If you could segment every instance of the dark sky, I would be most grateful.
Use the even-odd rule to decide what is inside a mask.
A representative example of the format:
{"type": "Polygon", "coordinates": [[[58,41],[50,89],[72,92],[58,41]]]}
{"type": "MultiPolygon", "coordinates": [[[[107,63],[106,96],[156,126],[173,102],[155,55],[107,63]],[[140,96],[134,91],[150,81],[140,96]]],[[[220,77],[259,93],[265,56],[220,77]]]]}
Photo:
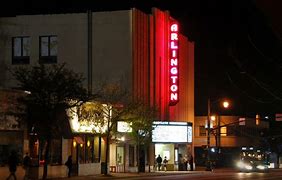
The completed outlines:
{"type": "Polygon", "coordinates": [[[271,114],[278,112],[282,113],[282,20],[281,22],[282,14],[281,9],[282,5],[282,1],[276,0],[175,0],[112,0],[94,1],[72,0],[66,1],[56,0],[24,0],[17,3],[10,1],[11,5],[1,6],[1,15],[22,14],[78,12],[85,11],[89,9],[96,11],[125,9],[131,7],[136,7],[144,11],[150,12],[151,7],[157,7],[164,10],[169,10],[172,16],[179,20],[181,24],[181,31],[191,40],[195,42],[195,107],[196,115],[205,115],[207,112],[207,98],[214,100],[225,97],[231,98],[232,104],[232,108],[226,112],[221,111],[214,103],[212,111],[216,111],[223,114],[250,115],[255,115],[256,113],[271,114]]]}

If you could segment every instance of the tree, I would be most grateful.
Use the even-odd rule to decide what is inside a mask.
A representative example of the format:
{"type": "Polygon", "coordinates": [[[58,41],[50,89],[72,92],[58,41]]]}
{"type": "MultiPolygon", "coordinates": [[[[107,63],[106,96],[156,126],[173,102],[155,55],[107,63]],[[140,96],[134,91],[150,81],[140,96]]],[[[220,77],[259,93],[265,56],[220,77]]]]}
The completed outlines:
{"type": "Polygon", "coordinates": [[[94,101],[85,103],[77,108],[77,112],[78,118],[80,122],[93,125],[92,133],[99,134],[105,137],[106,147],[105,145],[106,153],[104,166],[102,166],[104,175],[107,175],[108,171],[109,147],[110,141],[112,137],[115,133],[116,126],[118,121],[122,119],[124,115],[127,111],[125,110],[124,105],[128,102],[129,98],[129,94],[127,90],[122,86],[120,82],[113,82],[109,83],[104,83],[97,86],[97,94],[100,94],[94,101]]]}
{"type": "Polygon", "coordinates": [[[12,74],[18,82],[20,89],[31,93],[22,100],[24,101],[28,110],[28,125],[33,131],[37,133],[40,142],[44,143],[44,164],[43,179],[47,179],[47,169],[49,161],[49,153],[51,140],[55,137],[62,136],[64,127],[68,120],[65,118],[60,118],[60,114],[65,112],[65,110],[73,106],[75,106],[84,101],[88,98],[86,89],[82,86],[83,76],[70,70],[65,67],[65,64],[47,65],[42,64],[26,67],[22,66],[12,69],[11,70],[12,74]]]}
{"type": "Polygon", "coordinates": [[[153,127],[153,122],[156,118],[157,113],[157,109],[154,107],[152,107],[141,102],[142,101],[136,101],[138,102],[133,102],[129,107],[127,111],[129,111],[128,115],[127,113],[128,118],[126,118],[126,120],[130,125],[132,129],[132,131],[130,134],[137,146],[138,153],[137,154],[138,164],[137,162],[138,168],[138,172],[140,172],[142,168],[141,167],[142,164],[145,163],[143,155],[143,153],[141,153],[141,150],[144,150],[151,141],[152,132],[154,128],[153,127]]]}
{"type": "Polygon", "coordinates": [[[139,102],[133,102],[131,97],[126,88],[123,87],[121,82],[111,82],[113,83],[101,84],[96,93],[100,95],[92,102],[87,102],[82,105],[78,107],[77,112],[78,118],[81,124],[87,124],[87,127],[93,127],[91,133],[99,134],[105,137],[106,146],[106,150],[105,163],[103,167],[103,174],[107,176],[108,170],[109,148],[110,142],[117,134],[117,129],[116,129],[118,121],[124,121],[129,123],[132,127],[133,131],[131,134],[139,149],[139,145],[146,145],[150,142],[151,138],[152,127],[152,123],[155,116],[156,112],[153,108],[139,102]]]}

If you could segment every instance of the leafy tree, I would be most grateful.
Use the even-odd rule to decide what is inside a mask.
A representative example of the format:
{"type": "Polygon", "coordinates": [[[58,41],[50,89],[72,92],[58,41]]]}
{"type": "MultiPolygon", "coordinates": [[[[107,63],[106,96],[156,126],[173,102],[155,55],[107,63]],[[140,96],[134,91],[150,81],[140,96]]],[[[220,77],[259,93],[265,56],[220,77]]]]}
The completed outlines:
{"type": "Polygon", "coordinates": [[[156,110],[142,103],[138,102],[133,102],[130,95],[126,89],[122,86],[120,82],[113,82],[115,83],[102,84],[97,92],[100,96],[93,102],[87,102],[77,108],[77,113],[80,124],[84,124],[88,127],[94,127],[90,130],[92,134],[93,133],[98,134],[106,138],[106,148],[105,165],[103,171],[104,174],[107,175],[108,171],[109,147],[110,142],[117,134],[117,129],[116,129],[118,121],[123,121],[128,122],[131,126],[133,131],[131,134],[139,149],[139,145],[146,145],[150,142],[151,138],[152,127],[152,123],[156,113],[156,110]]]}
{"type": "Polygon", "coordinates": [[[27,66],[20,66],[11,70],[12,74],[18,82],[20,89],[30,92],[30,95],[26,96],[23,100],[27,107],[28,111],[28,126],[37,134],[40,141],[44,146],[44,164],[43,179],[46,179],[47,175],[47,166],[49,162],[49,155],[50,145],[53,138],[62,136],[66,124],[68,120],[67,118],[62,118],[61,114],[65,112],[65,110],[82,102],[88,98],[87,93],[82,84],[83,80],[83,76],[70,70],[65,67],[65,64],[48,65],[40,64],[41,65],[27,66]]]}
{"type": "Polygon", "coordinates": [[[138,168],[138,172],[140,172],[142,163],[145,163],[144,158],[142,155],[141,151],[145,149],[151,141],[152,132],[154,128],[153,127],[153,121],[155,120],[157,113],[157,109],[148,105],[145,104],[140,101],[139,101],[132,104],[131,103],[128,109],[129,113],[127,114],[128,118],[126,118],[126,120],[130,125],[132,129],[132,131],[130,135],[136,143],[138,151],[137,158],[140,161],[137,161],[138,168]]]}
{"type": "Polygon", "coordinates": [[[103,172],[106,176],[108,171],[109,147],[110,141],[112,137],[115,133],[117,122],[122,119],[126,112],[124,106],[128,100],[129,94],[126,88],[122,87],[120,82],[111,82],[113,83],[103,84],[99,85],[97,92],[99,95],[95,100],[95,102],[91,102],[85,103],[81,106],[79,106],[77,112],[79,121],[84,123],[92,124],[96,127],[92,129],[92,133],[100,134],[106,138],[106,149],[105,164],[103,172]]]}

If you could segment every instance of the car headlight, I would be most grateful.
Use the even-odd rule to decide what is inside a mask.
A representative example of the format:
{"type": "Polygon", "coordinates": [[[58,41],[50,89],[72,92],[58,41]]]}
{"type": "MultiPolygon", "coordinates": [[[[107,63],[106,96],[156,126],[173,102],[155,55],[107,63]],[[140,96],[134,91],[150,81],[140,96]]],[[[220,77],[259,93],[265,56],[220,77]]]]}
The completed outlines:
{"type": "Polygon", "coordinates": [[[256,168],[262,170],[266,169],[267,168],[263,165],[259,165],[257,166],[256,167],[256,168]]]}
{"type": "Polygon", "coordinates": [[[244,169],[251,170],[254,168],[249,164],[245,163],[241,161],[237,162],[237,167],[241,169],[244,169]]]}
{"type": "Polygon", "coordinates": [[[245,164],[245,169],[250,170],[252,170],[252,166],[248,164],[245,164]]]}
{"type": "Polygon", "coordinates": [[[244,167],[244,163],[242,161],[238,161],[237,164],[238,169],[239,168],[243,168],[244,167]]]}

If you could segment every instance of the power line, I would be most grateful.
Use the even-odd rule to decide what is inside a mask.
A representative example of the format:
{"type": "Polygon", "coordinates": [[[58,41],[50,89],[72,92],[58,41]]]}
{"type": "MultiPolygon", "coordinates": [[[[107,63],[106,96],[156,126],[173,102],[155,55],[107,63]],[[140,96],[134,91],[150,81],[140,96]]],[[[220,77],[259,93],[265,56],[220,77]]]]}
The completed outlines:
{"type": "Polygon", "coordinates": [[[247,92],[243,90],[238,86],[236,84],[232,79],[229,73],[227,72],[226,72],[228,79],[233,86],[239,90],[249,98],[256,102],[261,103],[272,103],[276,100],[275,99],[271,101],[264,101],[252,96],[247,92]]]}

